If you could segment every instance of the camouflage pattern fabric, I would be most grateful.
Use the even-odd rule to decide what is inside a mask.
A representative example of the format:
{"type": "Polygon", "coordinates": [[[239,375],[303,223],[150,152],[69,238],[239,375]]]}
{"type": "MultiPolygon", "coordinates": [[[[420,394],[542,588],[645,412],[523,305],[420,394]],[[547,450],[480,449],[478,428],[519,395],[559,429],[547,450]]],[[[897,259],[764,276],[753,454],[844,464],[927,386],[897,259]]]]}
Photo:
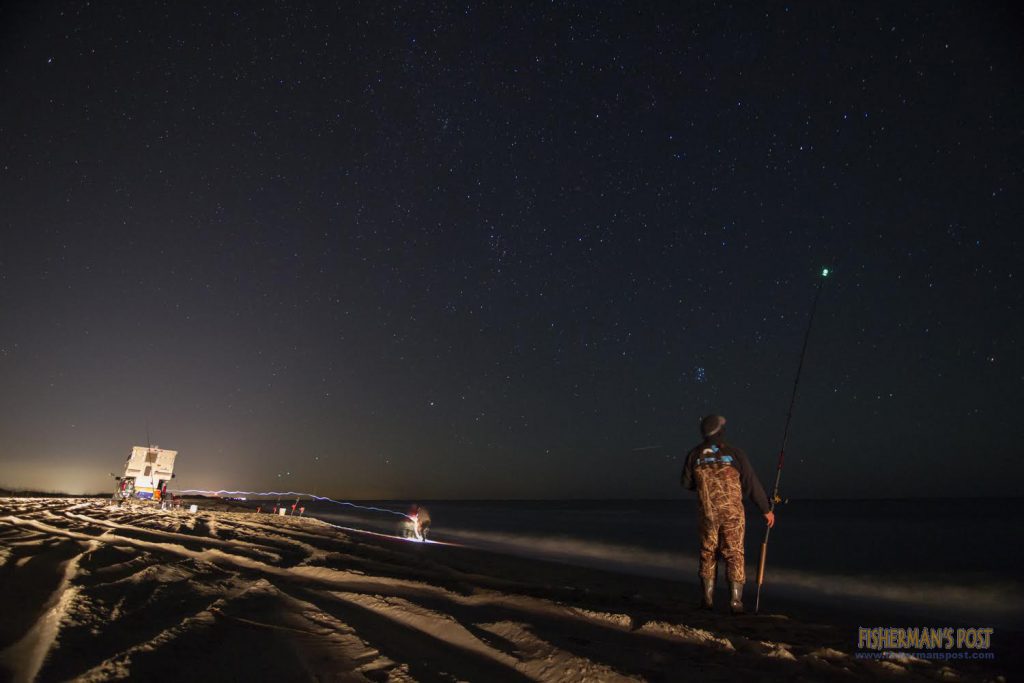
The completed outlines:
{"type": "Polygon", "coordinates": [[[725,463],[696,464],[694,471],[699,502],[699,518],[700,552],[699,575],[704,578],[714,578],[716,571],[716,556],[720,553],[725,560],[729,582],[745,582],[744,557],[744,543],[745,521],[740,474],[736,468],[725,463]]]}

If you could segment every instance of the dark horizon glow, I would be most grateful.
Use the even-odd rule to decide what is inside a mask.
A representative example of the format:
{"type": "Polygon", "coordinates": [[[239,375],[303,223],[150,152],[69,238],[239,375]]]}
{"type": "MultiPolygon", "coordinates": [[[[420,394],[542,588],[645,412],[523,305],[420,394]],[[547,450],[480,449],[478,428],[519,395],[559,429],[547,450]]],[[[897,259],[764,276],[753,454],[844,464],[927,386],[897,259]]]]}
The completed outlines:
{"type": "Polygon", "coordinates": [[[728,416],[728,438],[747,451],[766,488],[771,482],[813,289],[826,277],[796,404],[781,495],[795,499],[1012,496],[1023,473],[1024,403],[1022,248],[1024,121],[1019,7],[923,4],[714,8],[661,2],[639,6],[465,4],[215,7],[153,1],[135,5],[76,2],[8,3],[0,8],[0,165],[0,486],[77,492],[110,490],[132,446],[148,442],[178,451],[175,486],[194,489],[300,489],[342,500],[679,498],[681,457],[698,439],[697,419],[712,412],[728,416]]]}

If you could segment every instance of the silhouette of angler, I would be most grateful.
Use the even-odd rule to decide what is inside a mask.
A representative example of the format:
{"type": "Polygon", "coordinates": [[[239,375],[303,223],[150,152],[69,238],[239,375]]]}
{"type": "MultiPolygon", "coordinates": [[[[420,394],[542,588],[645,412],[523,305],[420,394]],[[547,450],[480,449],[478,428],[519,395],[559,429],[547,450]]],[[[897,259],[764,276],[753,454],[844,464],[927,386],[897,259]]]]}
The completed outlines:
{"type": "Polygon", "coordinates": [[[688,452],[682,474],[682,487],[697,491],[700,541],[699,574],[702,584],[702,607],[712,609],[718,554],[725,559],[727,576],[730,583],[730,607],[733,613],[743,613],[742,593],[745,580],[744,557],[744,541],[745,523],[743,499],[748,496],[760,509],[770,527],[774,524],[774,516],[763,488],[743,451],[724,440],[725,417],[710,415],[700,420],[702,442],[688,452]]]}

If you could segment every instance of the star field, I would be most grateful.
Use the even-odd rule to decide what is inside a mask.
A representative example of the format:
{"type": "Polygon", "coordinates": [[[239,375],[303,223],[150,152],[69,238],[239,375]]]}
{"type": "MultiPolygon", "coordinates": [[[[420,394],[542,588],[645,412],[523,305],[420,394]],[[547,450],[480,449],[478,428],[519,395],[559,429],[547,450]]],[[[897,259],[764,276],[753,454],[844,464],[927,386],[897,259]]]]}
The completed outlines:
{"type": "Polygon", "coordinates": [[[791,496],[1008,495],[1020,462],[1022,388],[1022,128],[1020,11],[1009,7],[908,4],[734,6],[384,3],[202,6],[157,2],[128,7],[68,1],[2,9],[0,46],[0,485],[99,490],[149,428],[155,443],[180,450],[179,484],[194,488],[258,488],[272,482],[341,497],[670,497],[678,494],[678,468],[702,414],[720,411],[764,480],[773,466],[811,300],[822,267],[837,261],[822,296],[794,420],[786,487],[791,496]]]}

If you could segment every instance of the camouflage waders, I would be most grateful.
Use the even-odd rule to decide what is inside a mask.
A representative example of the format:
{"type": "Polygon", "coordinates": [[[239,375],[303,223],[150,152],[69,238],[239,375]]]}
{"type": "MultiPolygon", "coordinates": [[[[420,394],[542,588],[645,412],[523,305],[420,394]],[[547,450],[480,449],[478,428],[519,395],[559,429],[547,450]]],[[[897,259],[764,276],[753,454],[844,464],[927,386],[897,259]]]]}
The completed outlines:
{"type": "Polygon", "coordinates": [[[730,582],[742,584],[745,580],[744,557],[744,542],[745,522],[740,473],[737,469],[723,460],[732,460],[727,456],[716,456],[707,458],[698,456],[694,468],[694,473],[699,502],[699,523],[700,545],[699,575],[706,579],[714,579],[716,572],[716,557],[719,551],[726,562],[727,576],[730,582]]]}

